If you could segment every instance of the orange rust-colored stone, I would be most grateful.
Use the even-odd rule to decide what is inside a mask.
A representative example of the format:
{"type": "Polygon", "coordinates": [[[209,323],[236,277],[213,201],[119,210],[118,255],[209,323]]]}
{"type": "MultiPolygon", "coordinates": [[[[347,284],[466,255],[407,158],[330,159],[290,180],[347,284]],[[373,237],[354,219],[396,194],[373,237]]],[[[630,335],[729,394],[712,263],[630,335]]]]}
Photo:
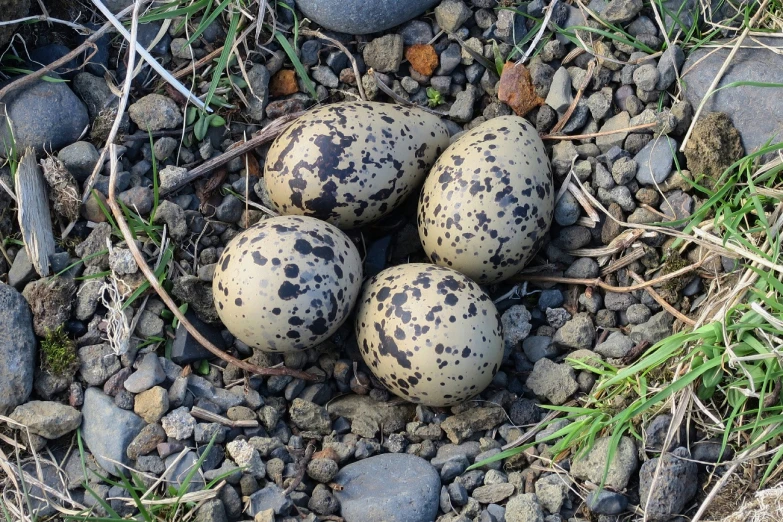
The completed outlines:
{"type": "Polygon", "coordinates": [[[327,447],[322,450],[315,453],[312,455],[313,460],[318,459],[329,459],[333,461],[338,464],[340,459],[336,451],[332,447],[327,447]]]}
{"type": "Polygon", "coordinates": [[[498,88],[498,96],[499,100],[505,102],[518,116],[524,116],[534,108],[544,104],[544,99],[537,95],[532,81],[530,73],[524,65],[516,65],[512,62],[507,62],[504,67],[500,80],[498,88]]]}
{"type": "Polygon", "coordinates": [[[405,52],[405,57],[410,63],[412,68],[417,72],[426,76],[431,76],[438,66],[439,62],[438,56],[433,46],[425,44],[416,44],[407,48],[405,52]]]}
{"type": "Polygon", "coordinates": [[[279,96],[283,96],[295,93],[299,91],[295,70],[283,69],[275,74],[271,79],[270,84],[270,95],[274,97],[279,96]]]}

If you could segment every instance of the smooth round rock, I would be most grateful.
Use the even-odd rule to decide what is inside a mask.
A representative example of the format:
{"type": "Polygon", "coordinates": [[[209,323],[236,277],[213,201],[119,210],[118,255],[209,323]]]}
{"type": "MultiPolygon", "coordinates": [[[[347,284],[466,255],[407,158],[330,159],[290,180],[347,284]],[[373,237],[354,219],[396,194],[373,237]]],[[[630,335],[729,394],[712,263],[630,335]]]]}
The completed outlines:
{"type": "Polygon", "coordinates": [[[349,34],[368,34],[382,31],[401,24],[416,17],[439,2],[439,0],[377,0],[370,2],[363,0],[298,0],[296,5],[309,19],[328,29],[349,34]]]}
{"type": "Polygon", "coordinates": [[[417,456],[405,454],[384,454],[365,459],[349,465],[340,470],[333,480],[343,488],[334,492],[342,507],[341,516],[348,522],[384,521],[389,522],[432,522],[437,515],[441,482],[437,471],[425,460],[417,456]]]}

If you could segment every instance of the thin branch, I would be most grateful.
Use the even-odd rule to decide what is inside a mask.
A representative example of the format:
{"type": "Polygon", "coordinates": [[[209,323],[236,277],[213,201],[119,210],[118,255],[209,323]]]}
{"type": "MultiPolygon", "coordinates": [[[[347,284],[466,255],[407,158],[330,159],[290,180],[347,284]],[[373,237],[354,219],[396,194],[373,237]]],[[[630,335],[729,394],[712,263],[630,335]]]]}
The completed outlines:
{"type": "Polygon", "coordinates": [[[651,128],[659,124],[657,123],[648,123],[625,128],[580,135],[561,135],[545,134],[540,136],[542,140],[580,140],[594,138],[609,135],[625,132],[629,132],[651,128]]]}
{"type": "Polygon", "coordinates": [[[80,24],[64,20],[43,15],[39,15],[35,16],[30,16],[18,19],[7,21],[0,21],[0,26],[15,24],[30,21],[37,20],[35,21],[52,22],[62,24],[87,34],[91,33],[92,30],[80,24]]]}
{"type": "Polygon", "coordinates": [[[304,111],[294,113],[283,116],[275,120],[266,127],[257,133],[249,140],[226,151],[219,156],[211,159],[190,171],[181,179],[175,185],[161,189],[160,194],[165,195],[179,189],[186,184],[196,179],[229,162],[233,159],[244,154],[265,143],[274,139],[285,130],[291,122],[304,114],[304,111]]]}
{"type": "MultiPolygon", "coordinates": [[[[647,286],[645,289],[664,309],[681,321],[691,326],[692,327],[696,325],[696,321],[689,318],[674,308],[659,294],[651,287],[647,286]]],[[[635,281],[640,282],[644,281],[639,275],[628,269],[628,273],[635,281]]]]}

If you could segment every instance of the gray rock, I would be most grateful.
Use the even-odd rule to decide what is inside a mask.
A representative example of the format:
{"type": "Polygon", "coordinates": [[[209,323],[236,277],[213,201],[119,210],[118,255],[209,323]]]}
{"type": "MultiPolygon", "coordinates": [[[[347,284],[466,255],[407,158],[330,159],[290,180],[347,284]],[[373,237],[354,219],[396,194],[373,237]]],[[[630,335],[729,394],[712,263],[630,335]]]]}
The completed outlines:
{"type": "Polygon", "coordinates": [[[673,161],[673,157],[677,150],[677,142],[673,139],[669,137],[660,137],[651,141],[646,145],[635,155],[634,159],[638,166],[636,178],[639,183],[646,185],[660,184],[668,178],[671,172],[673,161]]]}
{"type": "Polygon", "coordinates": [[[340,2],[325,2],[318,0],[297,0],[296,5],[306,17],[325,28],[344,33],[353,34],[369,34],[383,31],[401,24],[416,17],[436,4],[438,0],[381,0],[370,2],[363,0],[348,0],[340,2]]]}
{"type": "Polygon", "coordinates": [[[324,407],[315,404],[311,402],[296,398],[292,403],[289,413],[292,422],[299,428],[303,430],[322,435],[328,435],[331,431],[331,421],[328,413],[324,407]]]}
{"type": "Polygon", "coordinates": [[[117,407],[112,399],[97,388],[91,387],[85,389],[83,409],[82,436],[87,447],[96,459],[98,463],[105,471],[116,475],[116,466],[112,460],[126,465],[131,464],[126,453],[126,449],[131,442],[139,433],[145,425],[144,421],[134,413],[117,407]]]}
{"type": "Polygon", "coordinates": [[[158,161],[162,161],[170,157],[176,150],[179,144],[179,142],[173,138],[168,136],[159,138],[154,144],[153,149],[153,154],[158,161]]]}
{"type": "Polygon", "coordinates": [[[555,514],[559,513],[568,496],[569,486],[568,479],[558,474],[549,474],[538,479],[535,484],[535,491],[537,499],[543,508],[550,513],[555,514]]]}
{"type": "Polygon", "coordinates": [[[595,337],[595,328],[589,315],[585,313],[576,314],[576,315],[557,331],[553,339],[555,343],[568,348],[576,349],[591,348],[595,337]]]}
{"type": "Polygon", "coordinates": [[[527,380],[526,384],[537,396],[545,398],[552,404],[559,405],[564,404],[568,399],[572,395],[579,389],[574,370],[566,364],[558,364],[546,358],[542,358],[535,363],[533,370],[527,380]]]}
{"type": "MultiPolygon", "coordinates": [[[[598,277],[600,270],[598,263],[592,258],[578,258],[564,273],[565,277],[586,279],[598,277]]],[[[596,292],[594,295],[598,295],[596,292]]]]}
{"type": "Polygon", "coordinates": [[[573,100],[571,77],[565,67],[561,67],[555,72],[545,103],[559,113],[563,112],[569,107],[573,100]]]}
{"type": "Polygon", "coordinates": [[[530,493],[519,494],[511,498],[506,505],[505,518],[506,522],[544,522],[544,514],[542,509],[535,494],[530,493]]]}
{"type": "Polygon", "coordinates": [[[470,121],[473,117],[473,108],[477,94],[475,85],[468,84],[465,90],[457,94],[455,101],[449,110],[449,116],[452,120],[463,123],[470,121]]]}
{"type": "MultiPolygon", "coordinates": [[[[707,112],[722,112],[728,114],[740,134],[745,151],[749,153],[757,149],[767,141],[771,139],[773,143],[779,142],[783,136],[783,111],[780,106],[781,99],[776,89],[764,89],[760,92],[758,87],[747,85],[719,90],[708,99],[703,110],[707,112]],[[757,100],[753,103],[748,103],[749,99],[757,100]]],[[[755,48],[740,48],[732,59],[731,65],[722,77],[718,88],[739,81],[781,83],[780,71],[783,70],[783,57],[767,49],[754,46],[755,48]]],[[[690,54],[683,67],[686,74],[681,78],[687,86],[685,92],[686,98],[693,107],[697,107],[705,95],[717,72],[724,64],[730,49],[725,47],[710,54],[711,49],[699,49],[690,54]]],[[[777,39],[760,37],[759,41],[764,45],[775,47],[777,39]]],[[[716,46],[727,42],[715,41],[716,46]]]]}
{"type": "Polygon", "coordinates": [[[185,168],[172,165],[168,165],[159,171],[160,189],[163,192],[168,192],[181,184],[186,177],[189,171],[185,168]]]}
{"type": "Polygon", "coordinates": [[[655,89],[660,77],[659,72],[655,65],[651,64],[643,64],[635,69],[633,73],[633,78],[634,82],[641,90],[650,92],[655,90],[655,89]]]}
{"type": "Polygon", "coordinates": [[[271,484],[249,496],[249,502],[248,515],[253,516],[267,510],[271,510],[277,515],[287,515],[293,505],[292,501],[287,497],[282,489],[274,484],[271,484]]]}
{"type": "Polygon", "coordinates": [[[191,415],[188,407],[179,407],[169,413],[161,419],[161,424],[167,436],[171,439],[182,440],[186,440],[192,435],[196,425],[196,421],[191,415]]]}
{"type": "Polygon", "coordinates": [[[528,336],[532,328],[531,322],[531,314],[524,305],[514,305],[504,312],[501,317],[502,330],[505,348],[509,352],[518,346],[518,344],[528,336]]]}
{"type": "Polygon", "coordinates": [[[53,276],[32,282],[26,285],[22,293],[29,304],[33,315],[33,324],[35,333],[42,338],[49,332],[55,330],[71,317],[72,299],[76,291],[75,285],[72,279],[53,276]]]}
{"type": "Polygon", "coordinates": [[[595,347],[595,352],[609,358],[621,358],[626,356],[634,346],[634,342],[622,333],[617,331],[611,333],[605,341],[595,347]]]}
{"type": "Polygon", "coordinates": [[[378,72],[395,72],[398,70],[403,57],[403,37],[398,34],[389,34],[378,38],[374,39],[364,48],[363,55],[366,65],[378,72]]]}
{"type": "Polygon", "coordinates": [[[665,453],[661,458],[652,458],[644,463],[639,471],[641,506],[645,506],[647,519],[656,522],[667,521],[683,512],[686,505],[695,495],[699,489],[698,470],[696,463],[683,459],[690,459],[690,454],[686,448],[680,447],[669,453],[665,453]],[[653,480],[657,472],[658,476],[653,489],[653,480]]]}
{"type": "Polygon", "coordinates": [[[226,194],[221,203],[215,208],[215,217],[220,221],[227,223],[238,223],[240,220],[244,211],[244,204],[232,194],[226,194]]]}
{"type": "Polygon", "coordinates": [[[138,394],[164,382],[166,376],[160,364],[158,357],[155,353],[148,353],[143,358],[137,370],[125,380],[124,386],[127,391],[138,394]]]}
{"type": "Polygon", "coordinates": [[[629,22],[634,19],[641,10],[643,6],[642,0],[612,0],[605,7],[601,14],[603,19],[610,23],[619,24],[623,24],[629,22]]]}
{"type": "Polygon", "coordinates": [[[442,0],[440,4],[435,8],[435,16],[439,27],[449,33],[454,32],[461,27],[463,23],[467,21],[472,15],[470,8],[461,0],[442,0]]]}
{"type": "Polygon", "coordinates": [[[31,85],[11,91],[4,100],[7,117],[3,116],[0,122],[0,155],[7,156],[9,152],[8,145],[14,140],[16,150],[20,153],[28,147],[34,148],[39,154],[48,151],[56,150],[76,141],[89,123],[88,113],[86,107],[65,83],[56,83],[39,81],[31,85]]]}
{"type": "Polygon", "coordinates": [[[576,198],[569,190],[558,201],[555,206],[554,217],[556,222],[562,226],[569,226],[575,224],[579,218],[581,211],[581,207],[576,198]]]}
{"type": "Polygon", "coordinates": [[[628,499],[624,495],[605,489],[597,491],[591,491],[586,498],[586,504],[590,511],[599,515],[617,515],[625,511],[628,504],[628,499]]]}
{"type": "Polygon", "coordinates": [[[318,484],[314,489],[312,494],[307,504],[310,509],[321,515],[329,515],[339,511],[339,502],[329,489],[328,487],[322,484],[318,484]]]}
{"type": "Polygon", "coordinates": [[[261,122],[264,118],[269,95],[268,89],[270,78],[269,72],[264,66],[256,65],[247,72],[249,86],[247,95],[249,104],[247,113],[251,119],[256,122],[261,122]]]}
{"type": "MultiPolygon", "coordinates": [[[[596,144],[602,153],[605,153],[614,147],[621,147],[629,133],[626,132],[619,132],[615,133],[596,137],[596,144]]],[[[629,127],[630,120],[630,116],[627,111],[623,111],[608,119],[600,129],[600,132],[612,131],[622,129],[629,127]]]]}
{"type": "Polygon", "coordinates": [[[143,130],[155,131],[163,129],[171,129],[180,125],[184,119],[181,111],[177,105],[171,98],[157,94],[149,94],[130,106],[128,111],[131,120],[143,130]]]}
{"type": "Polygon", "coordinates": [[[153,220],[153,224],[166,223],[169,235],[176,240],[182,240],[188,233],[188,229],[183,209],[174,203],[166,200],[160,202],[153,220]]]}
{"type": "Polygon", "coordinates": [[[207,501],[199,507],[194,518],[194,522],[228,522],[228,518],[223,503],[220,499],[213,499],[207,501]]]}
{"type": "Polygon", "coordinates": [[[674,82],[685,60],[685,56],[681,48],[677,45],[673,45],[663,52],[657,64],[657,69],[659,77],[654,89],[660,91],[668,89],[674,82]]]}
{"type": "Polygon", "coordinates": [[[26,250],[22,247],[18,252],[8,273],[8,284],[18,290],[23,289],[25,285],[37,277],[37,273],[28,256],[26,250]]]}
{"type": "Polygon", "coordinates": [[[617,159],[612,166],[611,173],[613,180],[619,185],[627,185],[636,175],[638,167],[635,160],[624,156],[617,159]]]}
{"type": "Polygon", "coordinates": [[[479,502],[483,504],[488,504],[499,503],[503,501],[514,493],[515,489],[514,485],[507,483],[498,483],[481,486],[472,491],[471,496],[479,502]]]}
{"type": "Polygon", "coordinates": [[[644,341],[654,344],[672,334],[672,327],[673,317],[665,310],[654,315],[646,322],[632,327],[630,335],[632,341],[636,343],[644,341]]]}
{"type": "Polygon", "coordinates": [[[432,26],[428,23],[422,20],[413,20],[400,27],[399,34],[403,36],[404,45],[409,46],[417,44],[426,44],[433,38],[432,26]]]}
{"type": "Polygon", "coordinates": [[[30,432],[48,439],[56,439],[78,428],[82,418],[81,413],[73,407],[56,402],[46,401],[30,401],[16,407],[9,417],[13,420],[27,427],[30,432]]]}
{"type": "Polygon", "coordinates": [[[334,493],[341,505],[341,513],[346,522],[362,522],[370,520],[382,520],[402,522],[429,522],[435,519],[438,511],[441,482],[437,472],[427,461],[416,456],[404,454],[385,454],[366,459],[349,465],[341,469],[333,481],[343,487],[334,493]]]}
{"type": "Polygon", "coordinates": [[[81,72],[76,74],[72,86],[76,94],[82,99],[86,106],[90,119],[93,120],[103,111],[109,108],[116,108],[119,98],[111,92],[105,79],[86,72],[81,72]]]}
{"type": "MultiPolygon", "coordinates": [[[[196,466],[198,458],[195,451],[189,451],[180,461],[175,464],[180,452],[178,451],[166,457],[165,462],[166,470],[168,468],[167,477],[171,482],[172,486],[179,489],[186,483],[186,478],[196,466]]],[[[187,484],[186,491],[191,492],[203,489],[205,485],[205,480],[202,474],[197,471],[193,476],[190,482],[187,484]]]]}
{"type": "Polygon", "coordinates": [[[92,172],[100,156],[93,143],[78,141],[61,149],[58,154],[58,158],[75,179],[80,185],[87,179],[92,172]]]}
{"type": "Polygon", "coordinates": [[[495,35],[508,44],[512,45],[516,45],[524,38],[527,33],[526,23],[525,22],[526,18],[512,10],[502,9],[497,11],[497,20],[495,30],[495,35]]]}
{"type": "Polygon", "coordinates": [[[114,353],[111,347],[107,342],[103,344],[84,346],[78,350],[78,355],[80,366],[79,371],[83,379],[91,386],[101,386],[115,373],[121,369],[119,358],[114,353]]]}
{"type": "Polygon", "coordinates": [[[90,234],[83,242],[76,246],[75,251],[76,255],[84,259],[85,266],[90,267],[99,267],[102,269],[108,269],[108,253],[96,255],[101,251],[106,249],[106,242],[109,238],[113,229],[109,223],[99,223],[90,234]]]}
{"type": "Polygon", "coordinates": [[[543,358],[554,358],[559,354],[559,350],[554,346],[550,337],[544,336],[529,336],[523,341],[522,346],[524,353],[529,360],[534,363],[543,358]]]}
{"type": "Polygon", "coordinates": [[[339,84],[339,79],[333,70],[327,65],[320,65],[312,68],[310,72],[313,79],[322,85],[329,88],[337,88],[339,84]]]}
{"type": "Polygon", "coordinates": [[[596,439],[593,446],[587,454],[573,461],[571,468],[571,474],[578,479],[589,480],[596,484],[601,484],[605,470],[607,471],[605,484],[614,489],[623,490],[627,485],[638,464],[637,450],[634,442],[631,438],[623,436],[620,440],[612,461],[608,463],[608,471],[607,469],[608,453],[611,437],[604,437],[596,439]]]}
{"type": "Polygon", "coordinates": [[[456,444],[460,444],[471,437],[476,432],[489,430],[495,427],[505,420],[505,414],[502,408],[495,406],[491,406],[484,408],[472,408],[449,417],[441,423],[441,427],[450,441],[456,444]]]}

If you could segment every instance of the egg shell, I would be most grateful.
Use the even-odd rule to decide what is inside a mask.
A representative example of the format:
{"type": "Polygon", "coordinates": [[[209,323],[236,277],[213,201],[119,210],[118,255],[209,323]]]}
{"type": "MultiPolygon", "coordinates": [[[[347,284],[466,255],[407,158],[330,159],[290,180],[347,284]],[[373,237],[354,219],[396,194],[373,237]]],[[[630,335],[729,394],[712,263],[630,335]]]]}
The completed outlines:
{"type": "Polygon", "coordinates": [[[409,401],[437,407],[453,405],[475,396],[487,387],[500,366],[503,354],[500,317],[491,299],[476,283],[459,272],[431,264],[411,263],[388,268],[368,280],[365,284],[357,306],[356,333],[361,355],[373,374],[393,393],[409,401]]]}
{"type": "Polygon", "coordinates": [[[269,149],[265,164],[265,178],[270,199],[281,214],[310,216],[325,220],[343,229],[355,228],[378,219],[398,206],[422,181],[436,159],[449,144],[447,128],[438,117],[418,109],[389,104],[369,102],[344,102],[318,108],[299,118],[278,137],[269,149]]]}
{"type": "Polygon", "coordinates": [[[524,267],[540,247],[550,227],[554,209],[554,192],[549,161],[543,144],[532,124],[518,116],[503,116],[489,120],[462,135],[440,156],[426,180],[420,195],[417,219],[419,236],[425,252],[432,262],[458,270],[482,284],[494,283],[508,278],[524,267]]]}
{"type": "Polygon", "coordinates": [[[341,230],[323,221],[303,216],[281,216],[264,220],[235,236],[225,249],[217,263],[213,281],[213,294],[218,315],[228,330],[243,343],[268,352],[288,352],[312,348],[332,335],[347,318],[360,292],[362,280],[361,258],[355,246],[341,230]]]}

